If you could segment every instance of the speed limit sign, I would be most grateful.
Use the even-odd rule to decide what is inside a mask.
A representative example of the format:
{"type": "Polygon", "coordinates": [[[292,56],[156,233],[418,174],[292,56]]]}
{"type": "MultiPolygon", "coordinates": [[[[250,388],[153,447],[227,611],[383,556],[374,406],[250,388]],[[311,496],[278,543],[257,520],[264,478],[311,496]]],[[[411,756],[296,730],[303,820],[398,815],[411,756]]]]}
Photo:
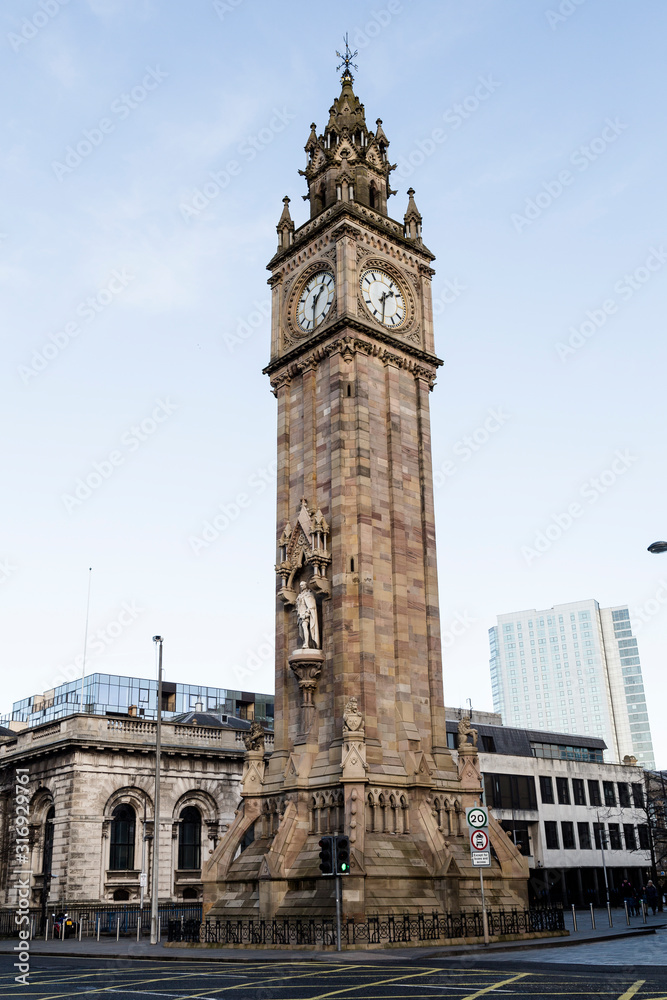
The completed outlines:
{"type": "Polygon", "coordinates": [[[472,849],[475,851],[487,851],[489,844],[489,838],[485,830],[477,829],[471,832],[470,838],[472,849]]]}
{"type": "Polygon", "coordinates": [[[486,807],[477,806],[466,809],[466,818],[468,826],[473,829],[482,829],[488,827],[488,813],[486,807]]]}

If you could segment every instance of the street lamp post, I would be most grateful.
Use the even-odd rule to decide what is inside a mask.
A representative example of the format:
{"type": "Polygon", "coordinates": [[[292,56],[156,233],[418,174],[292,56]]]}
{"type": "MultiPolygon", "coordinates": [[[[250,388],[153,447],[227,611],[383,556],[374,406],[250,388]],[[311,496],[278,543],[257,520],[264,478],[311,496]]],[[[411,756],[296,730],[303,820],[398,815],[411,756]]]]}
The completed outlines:
{"type": "Polygon", "coordinates": [[[156,732],[155,784],[154,803],[153,859],[151,889],[151,931],[150,944],[158,944],[158,924],[159,916],[158,903],[159,881],[159,833],[160,811],[160,766],[161,744],[161,716],[162,694],[162,658],[163,636],[154,636],[153,641],[157,644],[158,652],[158,678],[157,701],[156,732]]]}

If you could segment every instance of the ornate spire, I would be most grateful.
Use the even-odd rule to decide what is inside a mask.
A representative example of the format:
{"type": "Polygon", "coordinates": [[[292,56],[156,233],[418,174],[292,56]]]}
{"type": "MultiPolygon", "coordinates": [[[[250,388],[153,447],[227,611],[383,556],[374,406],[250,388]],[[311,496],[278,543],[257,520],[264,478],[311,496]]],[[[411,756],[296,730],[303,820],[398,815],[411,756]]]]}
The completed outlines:
{"type": "Polygon", "coordinates": [[[353,60],[357,53],[350,50],[346,34],[344,54],[337,52],[341,62],[337,69],[343,68],[340,93],[330,108],[329,119],[323,135],[318,136],[313,123],[305,148],[308,158],[306,169],[300,172],[308,180],[309,192],[303,197],[311,202],[311,219],[338,202],[354,202],[368,207],[383,215],[387,214],[387,199],[393,192],[388,184],[389,173],[395,168],[387,160],[388,139],[382,127],[382,121],[378,118],[376,134],[369,130],[366,123],[364,106],[354,93],[351,67],[357,68],[353,60]]]}
{"type": "Polygon", "coordinates": [[[409,200],[407,209],[404,218],[404,237],[415,240],[421,243],[422,218],[415,203],[414,198],[415,190],[411,187],[408,191],[409,200]]]}
{"type": "Polygon", "coordinates": [[[292,244],[295,226],[290,214],[289,207],[290,199],[286,195],[283,199],[284,207],[277,228],[279,239],[278,250],[286,249],[292,244]]]}

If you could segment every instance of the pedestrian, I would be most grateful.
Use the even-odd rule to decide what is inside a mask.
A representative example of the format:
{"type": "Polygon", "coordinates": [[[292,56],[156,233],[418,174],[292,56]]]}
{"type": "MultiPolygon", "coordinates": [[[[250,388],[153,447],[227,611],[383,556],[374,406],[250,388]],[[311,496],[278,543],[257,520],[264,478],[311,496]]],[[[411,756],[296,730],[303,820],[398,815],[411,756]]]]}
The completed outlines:
{"type": "Polygon", "coordinates": [[[655,915],[658,909],[659,897],[658,891],[652,880],[649,880],[646,885],[645,894],[647,905],[651,907],[653,916],[655,915]]]}
{"type": "Polygon", "coordinates": [[[633,888],[628,879],[624,879],[621,885],[620,891],[624,903],[627,907],[628,915],[634,915],[634,897],[633,888]]]}

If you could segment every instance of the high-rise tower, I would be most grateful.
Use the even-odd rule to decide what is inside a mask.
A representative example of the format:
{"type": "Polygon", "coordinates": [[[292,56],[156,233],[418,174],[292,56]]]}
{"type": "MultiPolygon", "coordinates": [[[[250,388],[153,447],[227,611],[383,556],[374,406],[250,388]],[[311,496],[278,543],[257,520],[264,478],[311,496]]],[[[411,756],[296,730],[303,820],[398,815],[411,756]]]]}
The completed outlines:
{"type": "MultiPolygon", "coordinates": [[[[322,834],[347,833],[352,845],[352,873],[344,879],[345,915],[479,905],[479,879],[471,868],[464,810],[481,799],[476,749],[468,740],[455,759],[447,745],[443,696],[430,439],[429,397],[440,362],[435,353],[431,301],[432,255],[422,241],[421,218],[411,190],[402,224],[387,215],[390,181],[389,141],[379,119],[370,131],[346,60],[341,89],[322,134],[313,125],[305,147],[310,220],[295,230],[286,197],[278,226],[279,248],[269,264],[272,299],[271,358],[267,370],[278,405],[277,581],[275,751],[265,760],[261,736],[248,744],[242,808],[207,866],[205,906],[213,916],[222,912],[265,916],[329,912],[333,904],[331,880],[319,878],[318,841],[322,834]]],[[[527,868],[500,827],[492,828],[497,861],[489,874],[491,898],[516,903],[525,898],[527,868]]]]}

